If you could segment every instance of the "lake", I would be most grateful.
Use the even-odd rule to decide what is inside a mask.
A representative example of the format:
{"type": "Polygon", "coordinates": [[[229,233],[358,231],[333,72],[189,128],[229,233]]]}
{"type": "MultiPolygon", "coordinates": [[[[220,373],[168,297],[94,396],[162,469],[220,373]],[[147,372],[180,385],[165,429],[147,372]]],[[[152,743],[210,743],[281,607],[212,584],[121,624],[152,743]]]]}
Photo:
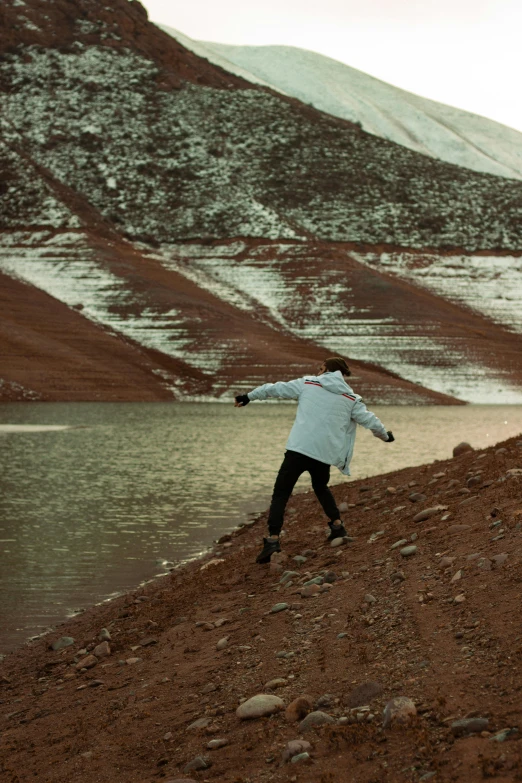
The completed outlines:
{"type": "MultiPolygon", "coordinates": [[[[76,611],[132,588],[166,570],[164,562],[180,563],[203,553],[217,537],[266,508],[295,412],[294,403],[254,403],[243,409],[220,403],[172,403],[19,403],[0,406],[0,653],[8,652],[76,611]]],[[[476,447],[486,446],[522,432],[522,406],[373,407],[388,429],[393,429],[397,443],[386,445],[359,427],[352,472],[355,479],[451,456],[453,446],[464,439],[476,447]]],[[[348,480],[332,467],[332,484],[348,480]]],[[[311,487],[307,473],[298,484],[299,491],[311,487]]],[[[318,505],[318,519],[324,518],[318,505]]]]}

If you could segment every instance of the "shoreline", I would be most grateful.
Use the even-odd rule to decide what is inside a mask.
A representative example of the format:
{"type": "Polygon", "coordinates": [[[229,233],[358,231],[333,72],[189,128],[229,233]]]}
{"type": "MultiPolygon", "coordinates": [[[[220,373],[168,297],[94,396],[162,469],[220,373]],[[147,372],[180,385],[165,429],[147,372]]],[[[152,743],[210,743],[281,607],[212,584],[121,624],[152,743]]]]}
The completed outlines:
{"type": "Polygon", "coordinates": [[[508,782],[520,770],[522,711],[517,694],[522,688],[522,675],[516,666],[522,620],[519,595],[522,531],[522,449],[519,437],[457,457],[333,486],[337,500],[351,505],[343,515],[354,542],[335,547],[325,544],[322,512],[311,492],[296,493],[289,503],[280,563],[254,566],[267,512],[223,537],[210,551],[124,594],[91,607],[6,656],[0,664],[0,769],[23,783],[37,778],[56,783],[72,775],[75,781],[145,783],[160,780],[237,780],[239,772],[250,780],[315,781],[322,775],[341,783],[345,765],[359,782],[405,780],[403,769],[409,767],[412,781],[435,771],[434,780],[482,781],[483,764],[495,764],[497,779],[508,782]],[[235,713],[240,701],[257,693],[279,696],[285,709],[297,697],[310,697],[310,708],[330,716],[329,726],[307,729],[282,711],[268,718],[241,721],[235,713]],[[396,730],[382,727],[382,710],[387,702],[398,695],[413,699],[417,714],[411,726],[396,730]],[[310,741],[309,757],[293,764],[280,764],[287,741],[310,741]],[[461,737],[451,724],[459,718],[471,720],[472,713],[488,722],[480,730],[461,737]],[[68,634],[75,643],[54,652],[48,645],[68,634]],[[99,648],[101,628],[109,630],[108,656],[99,648]],[[413,522],[418,512],[446,505],[422,522],[413,522]],[[499,731],[516,728],[502,744],[492,740],[499,731]],[[206,747],[214,739],[227,739],[220,748],[206,747]],[[418,547],[410,556],[399,554],[407,546],[418,547]],[[410,501],[413,492],[425,494],[425,500],[410,501]],[[189,767],[200,756],[207,767],[189,767]],[[308,590],[302,584],[313,579],[319,584],[308,590]],[[363,687],[362,705],[353,691],[363,687]],[[285,570],[294,574],[280,582],[285,570]]]}

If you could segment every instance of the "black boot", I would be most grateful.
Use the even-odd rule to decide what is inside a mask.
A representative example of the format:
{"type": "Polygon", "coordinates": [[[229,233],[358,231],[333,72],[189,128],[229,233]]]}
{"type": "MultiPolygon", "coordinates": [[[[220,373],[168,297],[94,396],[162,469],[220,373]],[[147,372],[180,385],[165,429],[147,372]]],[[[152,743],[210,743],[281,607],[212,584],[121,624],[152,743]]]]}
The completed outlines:
{"type": "Polygon", "coordinates": [[[343,523],[337,526],[330,522],[329,525],[331,531],[329,536],[327,540],[331,541],[337,538],[341,538],[349,535],[348,534],[345,528],[343,523]]]}
{"type": "Polygon", "coordinates": [[[272,555],[277,552],[280,552],[281,550],[279,539],[263,538],[264,545],[262,551],[258,555],[255,562],[261,564],[269,562],[272,555]]]}

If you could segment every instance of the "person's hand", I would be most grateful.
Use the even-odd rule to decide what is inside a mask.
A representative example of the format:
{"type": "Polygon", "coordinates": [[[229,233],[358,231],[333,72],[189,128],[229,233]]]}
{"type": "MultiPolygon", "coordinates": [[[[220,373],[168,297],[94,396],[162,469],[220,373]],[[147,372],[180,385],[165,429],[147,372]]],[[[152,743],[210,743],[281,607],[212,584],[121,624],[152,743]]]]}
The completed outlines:
{"type": "Polygon", "coordinates": [[[387,431],[388,439],[389,440],[385,442],[394,442],[395,440],[395,439],[392,432],[391,431],[387,431]]]}
{"type": "Polygon", "coordinates": [[[246,405],[250,402],[250,400],[247,394],[243,394],[245,395],[239,395],[235,397],[234,406],[237,407],[242,407],[246,405]]]}

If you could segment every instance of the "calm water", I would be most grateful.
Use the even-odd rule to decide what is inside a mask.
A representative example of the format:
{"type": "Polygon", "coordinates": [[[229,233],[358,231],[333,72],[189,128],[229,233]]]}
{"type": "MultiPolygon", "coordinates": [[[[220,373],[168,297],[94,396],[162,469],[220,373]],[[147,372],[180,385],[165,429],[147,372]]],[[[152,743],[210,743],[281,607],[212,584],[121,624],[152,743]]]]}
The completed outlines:
{"type": "MultiPolygon", "coordinates": [[[[231,405],[186,403],[118,404],[102,403],[0,404],[0,652],[5,653],[74,611],[130,588],[164,570],[161,561],[181,562],[204,551],[214,539],[267,504],[295,411],[294,404],[253,404],[240,411],[231,405]]],[[[352,470],[355,478],[449,457],[454,444],[466,439],[478,448],[522,432],[522,406],[413,407],[374,407],[388,428],[393,429],[398,441],[389,447],[360,428],[352,470]]],[[[331,477],[335,484],[346,479],[334,468],[331,477]]],[[[306,489],[310,482],[304,476],[297,487],[306,489]]]]}

